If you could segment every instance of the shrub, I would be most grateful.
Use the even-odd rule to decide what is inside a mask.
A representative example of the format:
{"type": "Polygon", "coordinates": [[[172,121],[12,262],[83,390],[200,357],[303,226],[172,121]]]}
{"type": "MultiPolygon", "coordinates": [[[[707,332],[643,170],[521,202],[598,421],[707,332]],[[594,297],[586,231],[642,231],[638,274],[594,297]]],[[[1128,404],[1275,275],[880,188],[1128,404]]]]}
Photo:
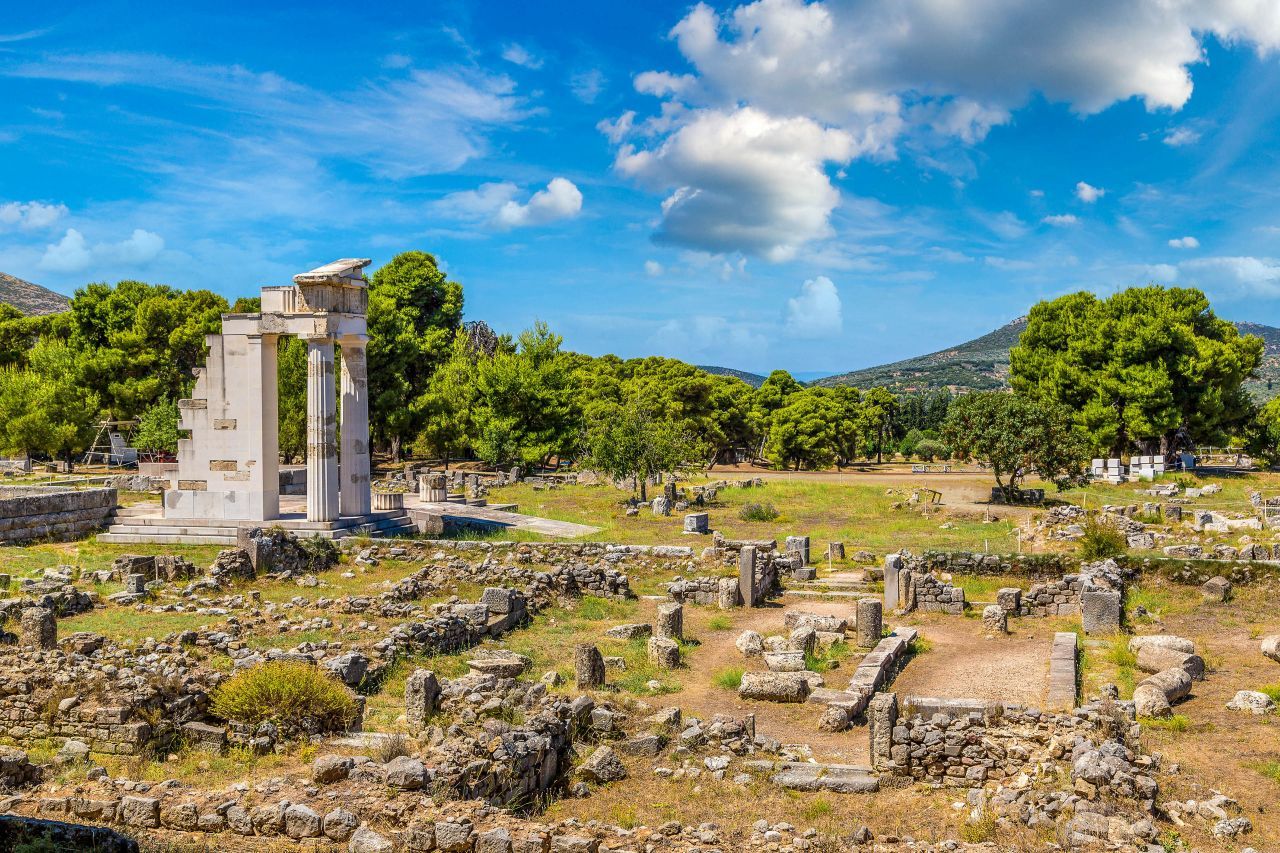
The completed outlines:
{"type": "Polygon", "coordinates": [[[748,503],[742,507],[739,513],[739,518],[745,521],[767,522],[775,520],[779,517],[779,513],[772,503],[748,503]]]}
{"type": "Polygon", "coordinates": [[[313,665],[295,661],[271,661],[238,673],[221,684],[213,693],[211,710],[217,717],[254,726],[264,722],[272,722],[288,728],[299,728],[305,731],[344,731],[354,719],[357,708],[355,695],[337,679],[313,665]]]}
{"type": "Polygon", "coordinates": [[[915,454],[926,461],[931,462],[935,459],[946,459],[950,457],[951,451],[947,445],[939,441],[927,438],[920,441],[915,448],[915,454]]]}
{"type": "Polygon", "coordinates": [[[408,740],[404,734],[397,732],[379,740],[373,750],[373,757],[379,762],[385,764],[399,757],[412,755],[408,740]]]}
{"type": "Polygon", "coordinates": [[[1115,557],[1124,554],[1128,548],[1125,535],[1115,527],[1094,518],[1088,518],[1083,525],[1084,533],[1079,542],[1080,557],[1085,560],[1097,560],[1115,557]]]}

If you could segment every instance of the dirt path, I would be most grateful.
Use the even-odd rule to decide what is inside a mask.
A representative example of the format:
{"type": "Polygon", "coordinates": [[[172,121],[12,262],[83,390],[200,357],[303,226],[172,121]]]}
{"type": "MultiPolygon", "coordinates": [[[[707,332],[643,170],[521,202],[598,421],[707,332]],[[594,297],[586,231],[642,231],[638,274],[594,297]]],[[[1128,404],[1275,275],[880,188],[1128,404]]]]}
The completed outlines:
{"type": "Polygon", "coordinates": [[[930,647],[928,652],[916,656],[894,682],[893,688],[900,696],[909,695],[992,700],[1043,708],[1047,692],[1049,655],[1053,632],[1035,620],[1010,620],[1011,634],[988,640],[981,620],[940,614],[913,614],[905,623],[918,628],[930,647]]]}

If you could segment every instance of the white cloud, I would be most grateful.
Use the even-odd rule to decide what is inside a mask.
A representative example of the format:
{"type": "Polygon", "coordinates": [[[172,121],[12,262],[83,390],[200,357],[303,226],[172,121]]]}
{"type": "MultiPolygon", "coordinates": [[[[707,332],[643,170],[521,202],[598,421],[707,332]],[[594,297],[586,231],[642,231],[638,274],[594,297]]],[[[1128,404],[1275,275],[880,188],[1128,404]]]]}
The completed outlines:
{"type": "Polygon", "coordinates": [[[654,148],[639,150],[628,144],[621,147],[615,164],[618,171],[668,195],[662,204],[662,220],[655,240],[714,253],[741,251],[780,261],[793,257],[801,244],[831,234],[828,218],[840,198],[824,170],[827,162],[846,163],[858,145],[846,132],[826,128],[806,118],[778,119],[750,107],[729,111],[702,111],[654,148]]]}
{"type": "Polygon", "coordinates": [[[647,276],[654,277],[658,277],[663,275],[664,271],[663,265],[653,260],[646,260],[644,263],[644,269],[647,276]]]}
{"type": "Polygon", "coordinates": [[[655,350],[698,363],[704,363],[707,356],[734,359],[749,359],[754,362],[761,362],[769,347],[769,337],[757,322],[733,320],[715,315],[694,315],[668,320],[659,326],[649,343],[655,350]]]}
{"type": "Polygon", "coordinates": [[[1196,249],[1201,245],[1196,237],[1190,235],[1179,238],[1171,239],[1167,242],[1169,246],[1176,249],[1196,249]]]}
{"type": "Polygon", "coordinates": [[[116,243],[98,243],[90,247],[82,233],[75,228],[68,228],[58,243],[48,245],[39,263],[40,268],[55,273],[74,273],[86,271],[95,266],[106,265],[131,268],[145,265],[155,259],[164,250],[164,240],[157,234],[141,229],[135,229],[129,238],[116,243]]]}
{"type": "Polygon", "coordinates": [[[510,78],[465,68],[440,67],[427,71],[414,69],[399,77],[367,81],[349,92],[330,93],[295,83],[273,72],[255,72],[240,66],[199,65],[150,54],[125,53],[59,54],[7,67],[5,75],[110,86],[136,86],[191,95],[203,106],[217,107],[236,117],[244,145],[269,143],[270,148],[308,158],[331,157],[355,163],[388,178],[406,178],[452,170],[487,151],[487,133],[496,127],[506,128],[526,115],[524,101],[514,94],[515,84],[510,78]]]}
{"type": "Polygon", "coordinates": [[[834,283],[826,276],[820,276],[804,282],[799,295],[788,300],[786,326],[788,332],[799,336],[813,338],[826,338],[838,336],[843,330],[841,299],[834,283]]]}
{"type": "Polygon", "coordinates": [[[1083,181],[1080,181],[1076,184],[1075,191],[1076,196],[1082,201],[1090,204],[1095,202],[1106,194],[1106,190],[1102,188],[1093,186],[1083,181]]]}
{"type": "Polygon", "coordinates": [[[631,133],[636,115],[635,111],[626,111],[615,120],[601,119],[595,127],[612,142],[618,144],[631,133]]]}
{"type": "Polygon", "coordinates": [[[381,62],[383,67],[389,69],[401,69],[406,68],[411,65],[412,61],[410,57],[404,54],[396,53],[392,53],[384,56],[381,62]]]}
{"type": "Polygon", "coordinates": [[[1238,256],[1200,258],[1183,262],[1179,266],[1182,280],[1187,284],[1199,287],[1220,298],[1280,298],[1280,259],[1238,256]]]}
{"type": "Polygon", "coordinates": [[[1033,198],[1039,199],[1044,198],[1045,194],[1043,190],[1039,189],[1033,189],[1029,191],[1029,195],[1033,198]]]}
{"type": "Polygon", "coordinates": [[[520,190],[515,184],[507,182],[485,183],[475,190],[462,191],[449,194],[431,206],[432,211],[446,218],[478,223],[482,222],[502,230],[520,227],[541,225],[575,216],[581,211],[583,198],[577,186],[565,178],[552,178],[545,189],[535,192],[524,204],[516,200],[520,190]]]}
{"type": "Polygon", "coordinates": [[[74,228],[68,228],[59,243],[48,245],[40,262],[40,268],[54,272],[78,272],[87,269],[92,261],[92,255],[82,234],[74,228]]]}
{"type": "Polygon", "coordinates": [[[1045,216],[1041,221],[1045,224],[1058,227],[1068,227],[1077,225],[1081,222],[1078,217],[1072,214],[1058,214],[1045,216]]]}
{"type": "Polygon", "coordinates": [[[62,204],[47,204],[36,201],[28,202],[11,202],[0,204],[0,227],[14,226],[26,230],[36,230],[49,227],[68,214],[68,208],[62,204]]]}
{"type": "Polygon", "coordinates": [[[523,67],[535,70],[541,68],[544,63],[542,59],[536,56],[523,46],[517,43],[513,43],[506,46],[502,53],[502,58],[508,62],[523,67]]]}
{"type": "MultiPolygon", "coordinates": [[[[1115,0],[1105,3],[1063,3],[1050,0],[897,0],[846,0],[842,3],[798,0],[760,0],[719,11],[699,2],[670,31],[689,68],[645,70],[633,79],[637,91],[662,99],[659,116],[600,125],[620,146],[633,128],[653,140],[646,147],[660,152],[693,126],[721,123],[748,110],[759,124],[804,121],[847,140],[840,156],[802,154],[799,171],[813,171],[857,157],[894,158],[903,144],[925,167],[946,169],[953,142],[976,143],[1039,93],[1086,116],[1123,100],[1141,99],[1148,110],[1181,108],[1192,93],[1191,67],[1204,61],[1203,42],[1211,37],[1264,51],[1280,48],[1280,5],[1243,0],[1115,0]]],[[[743,225],[740,169],[685,163],[678,181],[649,181],[670,192],[657,238],[718,251],[735,250],[774,257],[792,254],[796,245],[827,234],[826,214],[817,227],[795,228],[790,205],[768,205],[754,212],[751,228],[743,225]],[[698,192],[714,194],[715,204],[700,203],[696,226],[682,227],[669,214],[675,201],[683,211],[698,192]]],[[[820,185],[803,207],[830,210],[820,185]]],[[[620,169],[632,162],[626,149],[617,158],[620,169]]]]}
{"type": "Polygon", "coordinates": [[[570,89],[573,95],[580,101],[587,104],[594,103],[603,90],[606,83],[606,79],[603,73],[598,69],[592,69],[573,75],[570,79],[570,89]]]}
{"type": "Polygon", "coordinates": [[[1200,132],[1187,127],[1180,127],[1171,130],[1165,135],[1162,141],[1166,145],[1173,147],[1180,147],[1193,144],[1199,141],[1201,137],[1200,132]]]}

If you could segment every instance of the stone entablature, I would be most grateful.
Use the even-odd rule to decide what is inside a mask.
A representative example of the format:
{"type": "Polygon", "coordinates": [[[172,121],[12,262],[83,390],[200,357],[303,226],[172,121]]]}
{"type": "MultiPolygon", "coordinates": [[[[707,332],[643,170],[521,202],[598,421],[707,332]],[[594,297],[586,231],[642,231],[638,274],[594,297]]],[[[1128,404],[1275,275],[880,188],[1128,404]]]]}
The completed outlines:
{"type": "Polygon", "coordinates": [[[191,435],[179,440],[178,469],[173,486],[164,496],[165,518],[180,519],[271,520],[280,516],[277,370],[279,337],[296,336],[307,342],[307,521],[332,522],[343,516],[365,516],[371,512],[366,345],[367,282],[362,272],[369,259],[344,259],[294,277],[295,285],[262,289],[262,313],[223,315],[222,334],[207,336],[209,352],[205,367],[197,369],[193,398],[179,401],[180,427],[191,435]],[[335,346],[341,353],[341,408],[335,392],[335,346]],[[342,446],[337,445],[340,410],[342,446]]]}

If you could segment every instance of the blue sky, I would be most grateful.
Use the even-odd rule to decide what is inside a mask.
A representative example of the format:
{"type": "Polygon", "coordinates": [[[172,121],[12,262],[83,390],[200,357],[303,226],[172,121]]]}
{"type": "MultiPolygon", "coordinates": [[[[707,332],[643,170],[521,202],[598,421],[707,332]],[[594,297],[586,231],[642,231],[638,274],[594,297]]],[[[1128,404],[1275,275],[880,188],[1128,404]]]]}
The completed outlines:
{"type": "Polygon", "coordinates": [[[371,256],[377,264],[408,248],[431,250],[465,289],[468,316],[512,333],[543,318],[581,352],[671,356],[758,371],[837,372],[939,349],[992,329],[1040,299],[1083,288],[1103,293],[1151,281],[1202,286],[1225,318],[1280,324],[1280,4],[1231,0],[928,0],[690,5],[683,3],[228,3],[43,3],[8,8],[0,24],[0,270],[68,293],[88,281],[134,278],[243,296],[338,256],[371,256]]]}

